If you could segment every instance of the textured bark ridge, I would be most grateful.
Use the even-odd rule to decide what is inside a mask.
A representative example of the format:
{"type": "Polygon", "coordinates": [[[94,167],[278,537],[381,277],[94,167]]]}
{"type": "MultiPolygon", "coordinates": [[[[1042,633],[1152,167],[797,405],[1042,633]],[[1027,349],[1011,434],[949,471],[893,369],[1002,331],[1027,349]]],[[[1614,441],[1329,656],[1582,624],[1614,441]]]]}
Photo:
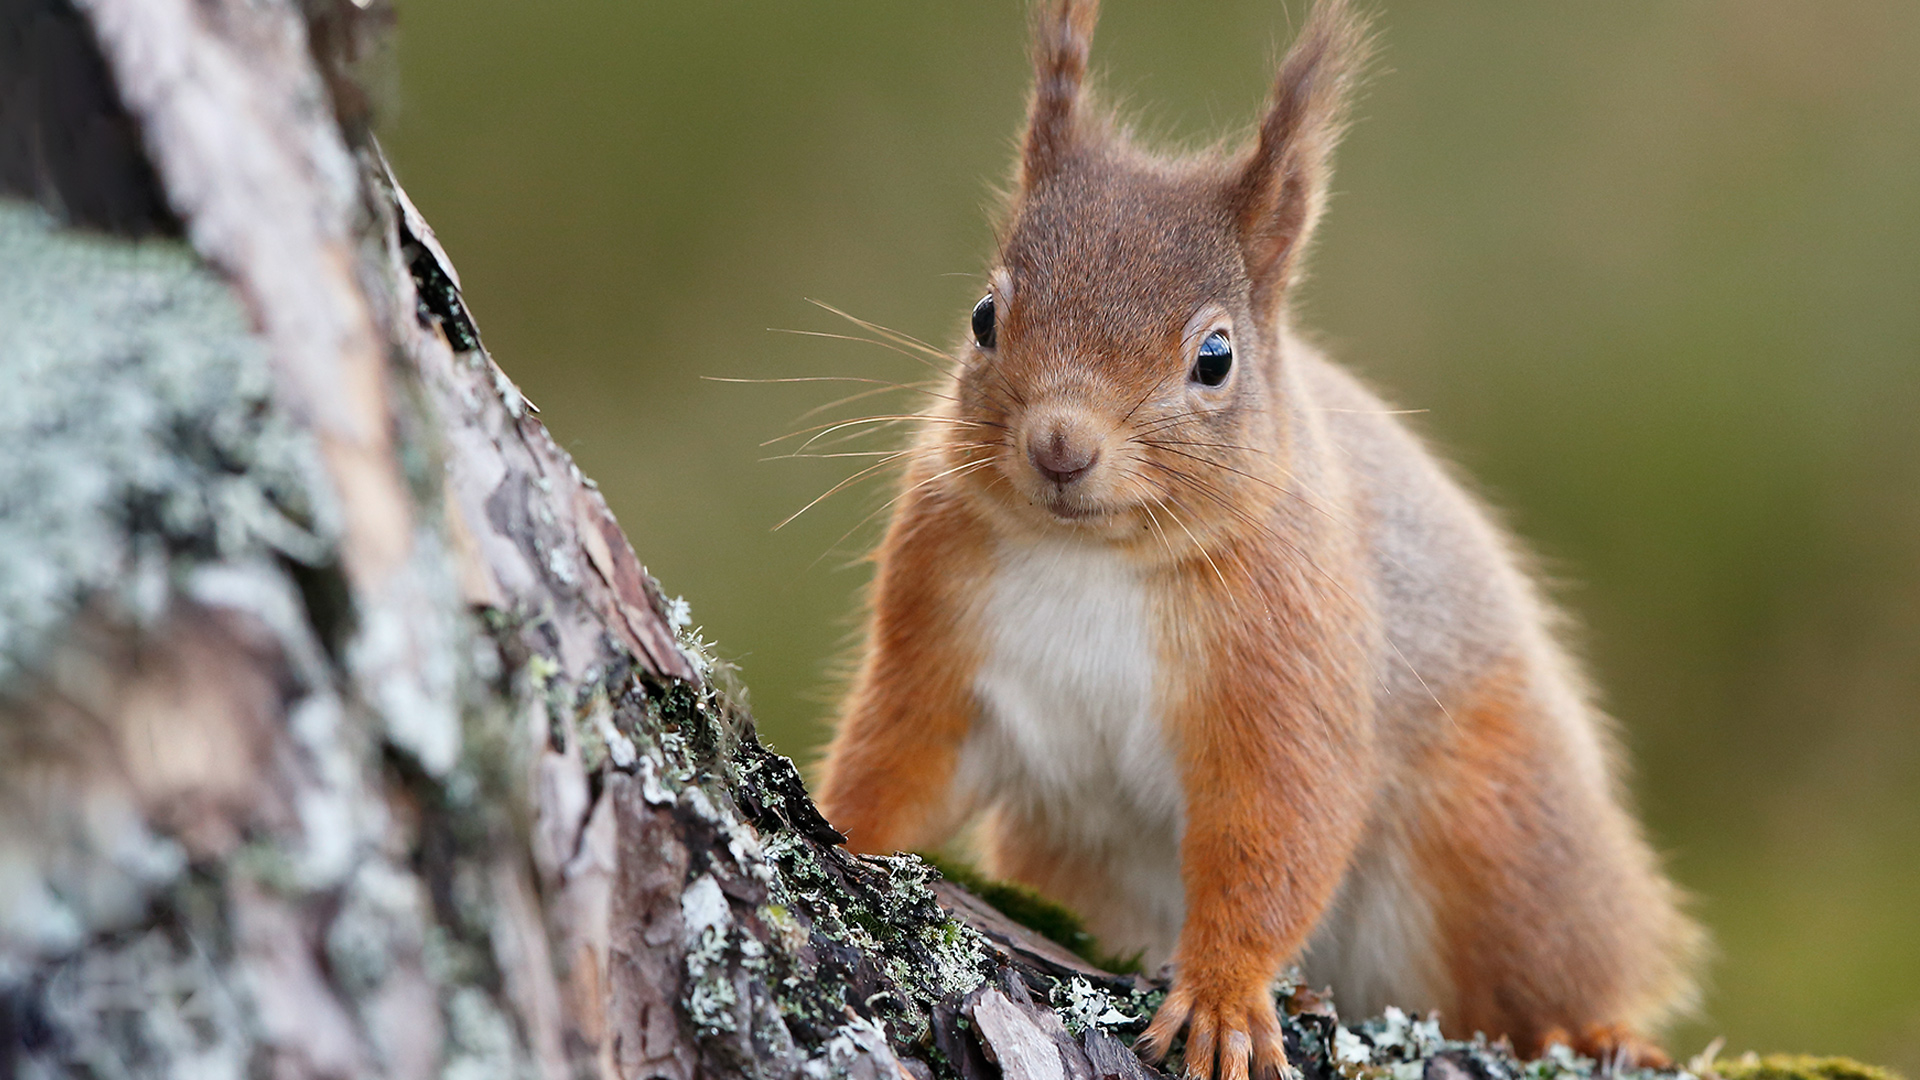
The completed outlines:
{"type": "MultiPolygon", "coordinates": [[[[605,505],[480,344],[452,266],[368,135],[360,57],[377,53],[383,10],[340,0],[0,0],[0,455],[9,470],[0,485],[0,1077],[861,1077],[1100,1078],[1156,1075],[1127,1049],[1163,992],[1154,982],[1105,973],[1006,919],[912,857],[854,857],[811,804],[791,763],[761,748],[678,602],[662,597],[605,505]]],[[[1537,1080],[1596,1068],[1565,1055],[1526,1065],[1398,1014],[1346,1028],[1316,996],[1284,987],[1289,1049],[1314,1079],[1537,1080]]]]}

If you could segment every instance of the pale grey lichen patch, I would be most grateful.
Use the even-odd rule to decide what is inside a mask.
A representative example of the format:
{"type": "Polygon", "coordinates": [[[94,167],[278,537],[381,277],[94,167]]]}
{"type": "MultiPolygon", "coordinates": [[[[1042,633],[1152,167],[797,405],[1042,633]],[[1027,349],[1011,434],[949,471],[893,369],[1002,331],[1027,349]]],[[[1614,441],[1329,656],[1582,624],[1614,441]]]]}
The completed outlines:
{"type": "Polygon", "coordinates": [[[937,877],[937,871],[916,855],[898,855],[884,858],[892,887],[881,893],[881,915],[888,925],[914,927],[920,943],[937,961],[930,969],[903,980],[904,986],[927,982],[933,987],[928,1001],[976,987],[983,975],[989,951],[983,935],[963,921],[943,912],[929,887],[937,877]],[[938,919],[926,918],[929,912],[941,913],[938,919]]]}
{"type": "Polygon", "coordinates": [[[158,616],[180,559],[231,559],[273,552],[313,566],[329,561],[337,518],[308,438],[268,408],[272,383],[265,349],[226,283],[178,242],[122,240],[57,228],[37,207],[0,199],[0,456],[9,473],[0,493],[0,681],[36,658],[89,594],[108,594],[122,612],[135,618],[158,616]]]}
{"type": "Polygon", "coordinates": [[[381,594],[359,607],[360,628],[348,651],[348,665],[360,678],[364,695],[382,718],[389,743],[412,757],[429,776],[445,779],[460,760],[463,736],[460,689],[472,681],[463,679],[461,642],[470,635],[452,571],[453,557],[437,528],[428,523],[414,530],[407,567],[388,577],[381,594]]]}
{"type": "Polygon", "coordinates": [[[1138,1022],[1139,1017],[1121,1009],[1110,994],[1078,975],[1056,984],[1050,998],[1068,1032],[1078,1037],[1091,1027],[1106,1030],[1132,1026],[1138,1022]]]}
{"type": "Polygon", "coordinates": [[[677,635],[689,628],[692,622],[691,607],[684,597],[677,596],[668,601],[667,612],[667,622],[677,635]]]}
{"type": "Polygon", "coordinates": [[[738,1028],[736,1013],[740,998],[733,981],[730,962],[733,942],[726,926],[709,926],[700,932],[688,949],[685,964],[688,980],[684,1003],[690,1021],[704,1033],[730,1032],[738,1028]]]}
{"type": "Polygon", "coordinates": [[[590,714],[593,729],[604,742],[606,751],[614,767],[622,769],[630,768],[635,764],[638,753],[633,742],[613,724],[611,708],[606,705],[604,696],[599,696],[590,714]]]}
{"type": "Polygon", "coordinates": [[[724,931],[732,924],[727,899],[714,878],[709,874],[702,874],[686,889],[681,898],[683,927],[690,947],[710,930],[724,931]]]}
{"type": "Polygon", "coordinates": [[[946,914],[927,887],[933,871],[912,855],[863,860],[863,868],[875,877],[858,886],[827,865],[826,859],[846,857],[819,850],[792,832],[777,832],[762,839],[761,851],[778,872],[769,887],[770,906],[785,916],[794,909],[807,911],[812,934],[831,944],[874,959],[880,979],[854,972],[828,978],[819,973],[782,984],[781,1009],[814,1027],[831,1022],[836,997],[866,1013],[892,1022],[895,1044],[915,1044],[927,1037],[934,1005],[978,987],[991,971],[990,952],[978,932],[946,914]]]}
{"type": "Polygon", "coordinates": [[[1471,1040],[1446,1039],[1435,1017],[1418,1017],[1389,1006],[1382,1015],[1343,1026],[1329,1004],[1322,1003],[1311,1011],[1283,1013],[1283,1025],[1310,1060],[1324,1061],[1329,1071],[1343,1080],[1420,1080],[1433,1074],[1432,1063],[1439,1058],[1454,1066],[1451,1073],[1490,1080],[1687,1080],[1696,1080],[1690,1071],[1625,1068],[1583,1057],[1562,1044],[1551,1044],[1536,1061],[1518,1062],[1504,1044],[1495,1046],[1478,1036],[1471,1040]]]}
{"type": "Polygon", "coordinates": [[[342,880],[351,869],[364,841],[379,832],[378,809],[360,798],[357,764],[344,736],[347,721],[340,700],[331,694],[312,694],[291,706],[286,726],[311,763],[313,782],[293,794],[293,808],[300,825],[296,847],[289,853],[294,880],[308,888],[325,888],[342,880]]]}
{"type": "Polygon", "coordinates": [[[151,830],[128,793],[119,787],[86,783],[84,776],[48,768],[29,792],[0,792],[16,796],[0,805],[8,824],[0,833],[0,988],[16,982],[41,961],[66,954],[94,934],[128,928],[142,919],[148,895],[176,880],[186,865],[185,854],[176,842],[151,830]]]}
{"type": "Polygon", "coordinates": [[[1345,1075],[1347,1070],[1363,1068],[1372,1064],[1372,1046],[1349,1029],[1345,1027],[1337,1027],[1334,1032],[1334,1040],[1331,1057],[1333,1062],[1345,1075]]]}
{"type": "Polygon", "coordinates": [[[464,986],[449,995],[445,1006],[449,1047],[441,1073],[442,1080],[516,1080],[533,1075],[533,1069],[520,1048],[514,1023],[484,991],[464,986]]]}
{"type": "Polygon", "coordinates": [[[72,950],[85,940],[86,932],[80,915],[55,890],[36,852],[25,844],[0,842],[0,942],[7,943],[0,950],[0,986],[10,985],[25,976],[33,959],[45,955],[60,955],[72,950]]]}
{"type": "Polygon", "coordinates": [[[344,892],[340,910],[326,930],[325,949],[333,977],[350,996],[365,996],[387,979],[397,958],[419,953],[425,949],[427,904],[418,879],[380,861],[369,860],[360,867],[344,892]]]}
{"type": "Polygon", "coordinates": [[[1410,1015],[1395,1007],[1389,1006],[1378,1020],[1373,1022],[1372,1041],[1376,1048],[1409,1057],[1427,1057],[1438,1051],[1446,1043],[1437,1019],[1430,1017],[1423,1019],[1410,1015]]]}
{"type": "Polygon", "coordinates": [[[1353,1027],[1335,1026],[1330,1056],[1336,1068],[1349,1080],[1421,1080],[1427,1059],[1446,1048],[1447,1042],[1441,1034],[1437,1020],[1415,1018],[1394,1007],[1388,1007],[1382,1016],[1353,1027]]]}
{"type": "Polygon", "coordinates": [[[249,1074],[254,1032],[245,1010],[225,988],[220,974],[195,944],[152,930],[117,944],[101,945],[55,968],[40,999],[49,1025],[64,1037],[37,1048],[22,1047],[21,1075],[67,1075],[69,1065],[80,1064],[90,1076],[148,1076],[154,1062],[168,1063],[169,1075],[203,1077],[209,1080],[240,1080],[249,1074]]]}
{"type": "Polygon", "coordinates": [[[883,1026],[857,1015],[840,1026],[824,1043],[817,1054],[802,1063],[799,1073],[808,1080],[843,1080],[854,1077],[869,1078],[897,1076],[904,1072],[897,1063],[883,1026]]]}

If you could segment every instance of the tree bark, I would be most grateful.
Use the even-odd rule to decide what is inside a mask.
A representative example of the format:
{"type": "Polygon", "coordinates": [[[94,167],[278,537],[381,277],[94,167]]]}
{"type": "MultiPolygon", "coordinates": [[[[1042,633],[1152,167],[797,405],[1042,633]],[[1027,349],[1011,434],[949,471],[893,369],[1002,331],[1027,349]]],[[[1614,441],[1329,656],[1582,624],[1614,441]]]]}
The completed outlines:
{"type": "MultiPolygon", "coordinates": [[[[647,575],[604,503],[481,345],[451,265],[371,138],[362,67],[387,29],[382,7],[333,0],[0,0],[0,460],[0,875],[0,1076],[347,1077],[1136,1077],[1156,1074],[1126,1048],[1163,992],[1153,981],[1101,972],[946,882],[915,857],[854,857],[813,807],[791,762],[763,750],[683,614],[647,575]]],[[[1518,1065],[1486,1045],[1441,1042],[1433,1026],[1393,1016],[1347,1030],[1318,996],[1286,989],[1289,1050],[1314,1076],[1514,1077],[1518,1065]]],[[[1547,1070],[1592,1071],[1567,1057],[1547,1070]]]]}

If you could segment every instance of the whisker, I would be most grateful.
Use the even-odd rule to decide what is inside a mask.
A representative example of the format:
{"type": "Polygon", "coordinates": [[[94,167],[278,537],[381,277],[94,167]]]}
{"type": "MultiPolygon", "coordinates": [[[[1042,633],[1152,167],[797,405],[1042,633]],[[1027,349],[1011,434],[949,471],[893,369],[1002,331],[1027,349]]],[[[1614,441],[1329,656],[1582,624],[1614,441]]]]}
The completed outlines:
{"type": "Polygon", "coordinates": [[[1203,421],[1207,417],[1190,409],[1189,411],[1178,413],[1151,421],[1133,434],[1131,438],[1142,438],[1168,431],[1176,431],[1185,425],[1203,421]]]}
{"type": "Polygon", "coordinates": [[[872,378],[849,376],[810,376],[754,378],[703,375],[698,377],[703,381],[743,384],[768,384],[824,382],[851,382],[880,384],[892,388],[912,388],[914,384],[907,384],[872,378]]]}
{"type": "Polygon", "coordinates": [[[1296,543],[1284,536],[1269,523],[1256,518],[1209,485],[1201,477],[1150,459],[1142,459],[1145,463],[1158,468],[1187,483],[1198,494],[1205,496],[1234,518],[1284,546],[1308,567],[1351,599],[1351,594],[1332,576],[1318,566],[1309,554],[1296,543]]]}
{"type": "Polygon", "coordinates": [[[1249,473],[1222,462],[1174,449],[1170,446],[1157,442],[1142,441],[1142,445],[1152,446],[1165,452],[1219,468],[1265,486],[1278,493],[1292,498],[1358,535],[1358,531],[1351,522],[1344,521],[1331,510],[1312,499],[1283,485],[1249,473]]]}
{"type": "MultiPolygon", "coordinates": [[[[887,386],[862,391],[807,409],[795,418],[795,422],[803,422],[829,410],[858,401],[895,391],[896,387],[887,386]]],[[[957,402],[955,398],[924,388],[924,384],[900,384],[899,389],[911,389],[929,396],[957,402]]]]}
{"type": "Polygon", "coordinates": [[[1148,389],[1121,420],[1119,426],[1123,426],[1130,421],[1140,408],[1171,380],[1169,376],[1152,385],[1148,389]]]}
{"type": "MultiPolygon", "coordinates": [[[[1199,478],[1185,472],[1148,459],[1142,459],[1145,463],[1162,469],[1186,481],[1196,492],[1211,499],[1227,512],[1251,527],[1259,530],[1297,556],[1305,566],[1318,575],[1350,602],[1358,603],[1356,598],[1338,579],[1321,567],[1297,544],[1283,536],[1269,524],[1257,520],[1213,490],[1199,478]]],[[[1427,693],[1430,699],[1449,721],[1457,726],[1457,720],[1417,668],[1393,640],[1383,636],[1385,642],[1406,669],[1427,693]]]]}
{"type": "MultiPolygon", "coordinates": [[[[1188,408],[1151,421],[1133,434],[1135,438],[1177,428],[1185,424],[1202,422],[1211,419],[1211,415],[1194,408],[1188,408]]],[[[1241,409],[1244,415],[1265,415],[1268,410],[1256,407],[1241,409]]]]}
{"type": "Polygon", "coordinates": [[[891,459],[873,464],[842,480],[775,525],[771,531],[778,531],[827,498],[866,477],[884,468],[891,463],[891,459]]]}
{"type": "MultiPolygon", "coordinates": [[[[939,358],[950,365],[956,361],[954,357],[916,337],[855,316],[822,301],[809,298],[809,302],[846,319],[865,329],[883,336],[907,348],[911,348],[939,358]]],[[[1000,382],[1011,399],[1023,407],[1027,404],[1025,399],[997,367],[989,365],[986,370],[1000,382]]]]}
{"type": "MultiPolygon", "coordinates": [[[[950,374],[952,366],[957,362],[955,357],[914,336],[853,315],[823,301],[809,298],[809,302],[843,318],[868,331],[877,334],[905,350],[912,350],[938,360],[941,364],[934,369],[945,375],[950,374]]],[[[1024,408],[1026,400],[998,368],[990,365],[987,370],[1005,389],[1010,398],[1024,408]]],[[[813,332],[825,336],[833,336],[818,332],[813,332]]],[[[853,338],[852,340],[872,340],[853,338]]]]}
{"type": "Polygon", "coordinates": [[[1163,417],[1150,422],[1139,430],[1131,435],[1129,439],[1136,439],[1155,434],[1176,427],[1180,424],[1193,418],[1194,414],[1190,413],[1182,413],[1167,417],[1163,417]]]}
{"type": "Polygon", "coordinates": [[[893,451],[876,450],[872,451],[851,451],[828,453],[794,453],[769,456],[758,460],[762,462],[799,459],[824,459],[885,456],[892,457],[921,452],[924,449],[946,449],[955,448],[964,449],[989,448],[1002,444],[990,442],[971,442],[969,443],[943,443],[934,448],[910,447],[893,451]]]}
{"type": "MultiPolygon", "coordinates": [[[[1160,469],[1190,485],[1197,492],[1212,500],[1226,512],[1250,527],[1260,531],[1286,546],[1317,572],[1321,572],[1304,550],[1280,534],[1271,524],[1260,520],[1230,500],[1202,478],[1192,473],[1149,459],[1141,459],[1147,464],[1160,469]]],[[[1329,582],[1334,580],[1327,575],[1329,582]]]]}
{"type": "Polygon", "coordinates": [[[979,426],[982,422],[925,414],[878,414],[844,421],[834,421],[801,429],[758,444],[763,447],[811,433],[816,433],[816,437],[847,428],[878,423],[897,423],[919,421],[950,424],[960,426],[979,426]]]}
{"type": "MultiPolygon", "coordinates": [[[[886,342],[877,342],[871,338],[859,338],[850,334],[832,334],[822,331],[794,331],[830,339],[836,336],[870,344],[891,344],[890,348],[907,356],[923,354],[940,362],[935,366],[921,356],[913,356],[921,363],[925,363],[943,375],[951,375],[956,358],[907,332],[895,330],[836,307],[823,300],[806,299],[807,303],[835,314],[863,330],[888,338],[886,342]]],[[[999,368],[989,364],[986,372],[994,377],[1006,391],[1006,396],[1024,408],[1028,401],[999,368]]]]}
{"type": "Polygon", "coordinates": [[[878,334],[899,345],[903,348],[913,349],[949,364],[954,360],[949,354],[914,336],[884,326],[851,314],[821,300],[808,297],[808,302],[839,316],[870,332],[878,334]]]}
{"type": "MultiPolygon", "coordinates": [[[[916,350],[911,350],[889,341],[831,332],[769,327],[767,331],[772,332],[869,344],[883,348],[918,362],[943,375],[948,373],[954,359],[943,352],[936,354],[943,363],[937,366],[916,350]]],[[[835,311],[850,319],[854,317],[835,311]]]]}
{"type": "Polygon", "coordinates": [[[899,494],[882,506],[882,510],[892,506],[907,495],[949,476],[959,474],[986,465],[994,464],[996,460],[992,455],[963,463],[922,480],[899,494]]]}
{"type": "Polygon", "coordinates": [[[838,539],[811,564],[810,568],[872,520],[907,496],[940,479],[994,463],[995,458],[991,455],[962,464],[930,477],[900,492],[864,517],[838,539]]]}
{"type": "Polygon", "coordinates": [[[767,456],[756,460],[760,463],[787,460],[853,458],[876,457],[895,457],[912,452],[911,448],[891,451],[851,451],[827,453],[795,453],[767,456]]]}
{"type": "Polygon", "coordinates": [[[1286,489],[1271,481],[1244,471],[1222,462],[1184,451],[1173,449],[1170,445],[1159,442],[1142,441],[1142,445],[1147,445],[1184,458],[1219,468],[1265,486],[1279,493],[1293,494],[1286,489]]]}
{"type": "MultiPolygon", "coordinates": [[[[773,531],[779,530],[825,499],[903,458],[911,457],[924,451],[919,447],[909,447],[901,450],[890,452],[874,452],[884,454],[883,459],[862,469],[841,481],[774,526],[773,531]]],[[[999,444],[987,443],[964,444],[969,447],[991,447],[999,444]]],[[[808,456],[831,457],[840,455],[798,455],[808,456]]],[[[789,457],[797,455],[783,455],[779,457],[789,457]]]]}
{"type": "Polygon", "coordinates": [[[905,391],[920,394],[924,396],[957,403],[958,399],[933,389],[930,382],[908,383],[872,378],[848,376],[816,376],[761,378],[703,376],[701,380],[732,384],[768,384],[834,382],[871,384],[873,389],[862,391],[811,408],[800,414],[796,419],[805,420],[829,409],[888,392],[905,391]]]}
{"type": "Polygon", "coordinates": [[[1458,721],[1423,676],[1388,633],[1382,632],[1382,639],[1394,652],[1401,662],[1420,684],[1429,697],[1453,726],[1458,729],[1458,721]]]}
{"type": "Polygon", "coordinates": [[[1126,440],[1148,445],[1188,446],[1193,447],[1241,451],[1257,454],[1264,454],[1270,452],[1262,449],[1235,444],[1174,439],[1164,440],[1135,437],[1126,440]]]}
{"type": "Polygon", "coordinates": [[[1234,595],[1223,574],[1206,549],[1171,507],[1161,502],[1161,508],[1166,510],[1169,515],[1194,544],[1196,548],[1214,571],[1222,586],[1227,597],[1237,611],[1240,599],[1234,595]]]}
{"type": "MultiPolygon", "coordinates": [[[[1147,512],[1151,524],[1163,547],[1171,560],[1177,561],[1177,556],[1174,552],[1163,528],[1159,525],[1157,517],[1153,512],[1153,506],[1148,504],[1142,504],[1142,508],[1147,512]]],[[[1153,503],[1158,505],[1158,500],[1154,499],[1153,503]]]]}

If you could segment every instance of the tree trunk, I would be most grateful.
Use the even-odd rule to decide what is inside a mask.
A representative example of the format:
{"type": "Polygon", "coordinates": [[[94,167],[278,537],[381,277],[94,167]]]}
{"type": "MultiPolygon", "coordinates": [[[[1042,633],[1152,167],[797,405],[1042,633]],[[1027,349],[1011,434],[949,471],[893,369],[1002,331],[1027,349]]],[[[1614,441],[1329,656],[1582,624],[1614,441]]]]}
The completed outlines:
{"type": "MultiPolygon", "coordinates": [[[[451,266],[370,137],[363,68],[386,30],[382,5],[329,0],[0,0],[0,210],[0,711],[0,1076],[356,1077],[1108,1077],[1152,1075],[1125,1046],[1159,1000],[1156,983],[1101,972],[945,882],[918,859],[850,856],[811,804],[791,763],[762,749],[698,643],[636,558],[604,503],[481,346],[451,266]]],[[[1397,1016],[1344,1030],[1321,999],[1289,996],[1288,1048],[1311,1074],[1513,1077],[1512,1059],[1397,1016]]]]}

